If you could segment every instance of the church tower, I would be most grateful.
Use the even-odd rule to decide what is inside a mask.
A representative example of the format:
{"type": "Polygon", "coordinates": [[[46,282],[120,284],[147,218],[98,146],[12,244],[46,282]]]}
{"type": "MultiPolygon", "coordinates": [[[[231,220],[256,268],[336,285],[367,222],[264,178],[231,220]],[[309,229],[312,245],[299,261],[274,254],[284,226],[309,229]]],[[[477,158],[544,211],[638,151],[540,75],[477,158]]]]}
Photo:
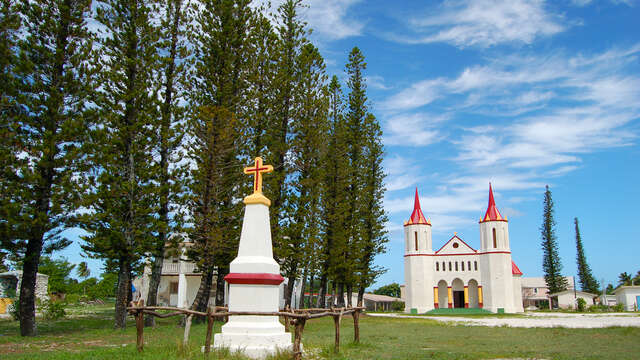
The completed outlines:
{"type": "Polygon", "coordinates": [[[433,282],[433,274],[434,260],[432,246],[431,222],[423,215],[420,205],[417,188],[416,188],[414,204],[414,208],[409,220],[404,223],[405,251],[404,259],[406,292],[405,301],[405,312],[414,312],[423,313],[429,310],[433,309],[434,299],[434,295],[432,286],[433,282]]]}
{"type": "Polygon", "coordinates": [[[514,286],[508,226],[508,221],[506,217],[502,217],[496,206],[491,185],[489,183],[489,194],[488,207],[483,218],[479,221],[481,245],[480,250],[480,261],[482,270],[481,283],[483,290],[483,308],[496,313],[501,309],[505,312],[511,313],[516,311],[516,304],[514,304],[514,286]]]}

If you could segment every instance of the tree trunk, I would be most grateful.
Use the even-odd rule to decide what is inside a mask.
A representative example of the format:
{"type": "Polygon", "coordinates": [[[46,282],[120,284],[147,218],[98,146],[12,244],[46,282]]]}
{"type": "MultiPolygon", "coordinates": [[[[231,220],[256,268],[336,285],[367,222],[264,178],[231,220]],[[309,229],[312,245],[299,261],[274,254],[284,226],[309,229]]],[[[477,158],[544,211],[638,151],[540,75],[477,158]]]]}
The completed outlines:
{"type": "Polygon", "coordinates": [[[115,315],[115,323],[114,327],[117,329],[126,329],[126,317],[127,313],[126,309],[127,305],[127,298],[130,291],[130,265],[127,258],[119,258],[119,263],[118,284],[116,292],[115,315]]]}
{"type": "Polygon", "coordinates": [[[296,278],[292,276],[291,276],[289,277],[288,278],[288,282],[286,287],[285,288],[285,294],[284,292],[285,300],[285,306],[287,306],[291,307],[292,301],[292,297],[296,278]]]}
{"type": "Polygon", "coordinates": [[[343,283],[340,283],[338,287],[338,293],[336,299],[336,306],[339,307],[344,307],[345,305],[344,297],[345,291],[345,287],[343,283]]]}
{"type": "MultiPolygon", "coordinates": [[[[307,276],[308,276],[308,267],[306,267],[303,274],[301,287],[300,292],[300,296],[298,300],[298,308],[301,309],[305,307],[304,304],[305,292],[307,276]]],[[[309,296],[312,296],[311,292],[309,296]]]]}
{"type": "Polygon", "coordinates": [[[337,304],[336,287],[336,282],[334,281],[332,281],[332,287],[331,306],[336,306],[337,304]]]}
{"type": "Polygon", "coordinates": [[[209,266],[202,275],[200,285],[196,296],[192,304],[191,309],[196,311],[205,312],[207,311],[210,296],[213,274],[213,267],[209,266]]]}
{"type": "Polygon", "coordinates": [[[326,304],[327,281],[327,277],[326,274],[322,274],[321,276],[320,283],[319,296],[318,294],[317,307],[320,308],[325,308],[326,304]]]}
{"type": "Polygon", "coordinates": [[[35,306],[36,296],[35,291],[38,267],[43,244],[42,235],[38,238],[37,235],[28,241],[23,266],[23,273],[20,288],[19,307],[20,331],[22,336],[34,336],[37,334],[35,314],[35,306]]]}
{"type": "Polygon", "coordinates": [[[352,285],[348,284],[350,285],[347,285],[347,305],[348,307],[352,307],[352,285]]]}
{"type": "MultiPolygon", "coordinates": [[[[162,269],[164,258],[164,254],[158,257],[158,252],[156,252],[149,281],[149,286],[147,300],[146,302],[147,306],[157,306],[157,294],[161,277],[162,269]]],[[[145,319],[144,326],[147,327],[151,327],[155,326],[155,316],[147,315],[145,319]]],[[[162,254],[164,251],[164,243],[163,248],[162,254]]]]}
{"type": "Polygon", "coordinates": [[[225,306],[225,292],[225,286],[226,284],[224,278],[229,272],[229,268],[218,268],[218,272],[216,281],[215,304],[217,306],[225,306]]]}
{"type": "Polygon", "coordinates": [[[363,297],[365,290],[365,289],[362,285],[360,288],[359,286],[357,301],[357,306],[359,307],[363,306],[363,297]]]}

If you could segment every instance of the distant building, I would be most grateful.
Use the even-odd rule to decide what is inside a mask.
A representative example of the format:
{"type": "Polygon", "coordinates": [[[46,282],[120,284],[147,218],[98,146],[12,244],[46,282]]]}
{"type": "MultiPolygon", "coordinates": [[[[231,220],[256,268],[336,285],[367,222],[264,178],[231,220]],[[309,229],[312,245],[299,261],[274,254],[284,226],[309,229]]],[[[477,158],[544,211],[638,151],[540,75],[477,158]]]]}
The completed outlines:
{"type": "Polygon", "coordinates": [[[405,280],[404,295],[406,312],[422,313],[436,309],[449,308],[478,308],[496,312],[514,313],[523,311],[520,279],[522,273],[511,258],[510,243],[507,219],[501,215],[496,206],[490,184],[488,207],[484,216],[479,220],[480,240],[480,250],[474,249],[455,234],[437,251],[432,250],[431,222],[424,216],[420,207],[417,188],[414,203],[414,209],[409,220],[404,224],[405,250],[404,260],[405,268],[405,280]]]}
{"type": "Polygon", "coordinates": [[[573,308],[577,308],[577,299],[581,298],[585,300],[587,308],[595,304],[598,297],[598,295],[596,294],[576,290],[573,288],[559,292],[548,295],[552,300],[554,308],[567,309],[573,308]]]}
{"type": "MultiPolygon", "coordinates": [[[[6,313],[8,307],[12,302],[11,297],[19,297],[20,288],[22,277],[22,271],[11,271],[9,272],[0,273],[0,314],[6,313]]],[[[36,287],[35,291],[36,299],[43,301],[48,299],[48,275],[38,273],[36,277],[36,287]]]]}
{"type": "MultiPolygon", "coordinates": [[[[548,303],[549,298],[548,287],[545,281],[544,277],[523,277],[521,279],[522,293],[523,305],[525,309],[535,307],[539,309],[543,307],[543,301],[548,309],[548,303]]],[[[574,289],[574,277],[565,277],[568,284],[568,289],[574,289]]]]}
{"type": "Polygon", "coordinates": [[[637,285],[633,286],[621,286],[617,288],[614,292],[618,304],[623,304],[626,311],[638,311],[640,304],[640,286],[637,285]]]}

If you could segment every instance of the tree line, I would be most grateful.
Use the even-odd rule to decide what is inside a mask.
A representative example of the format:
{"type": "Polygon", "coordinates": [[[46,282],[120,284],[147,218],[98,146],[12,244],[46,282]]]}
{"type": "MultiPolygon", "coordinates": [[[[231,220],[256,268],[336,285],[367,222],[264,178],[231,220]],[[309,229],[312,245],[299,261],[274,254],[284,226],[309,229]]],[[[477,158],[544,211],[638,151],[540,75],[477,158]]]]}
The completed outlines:
{"type": "Polygon", "coordinates": [[[105,260],[105,270],[117,274],[115,328],[124,328],[132,278],[148,261],[153,265],[147,304],[154,306],[166,249],[177,251],[185,239],[193,243],[185,254],[203,274],[192,309],[205,311],[212,293],[218,306],[223,304],[224,278],[237,251],[243,207],[240,198],[251,191],[241,169],[259,154],[276,170],[264,180],[264,194],[272,200],[271,215],[274,255],[287,279],[286,302],[290,305],[294,281],[303,278],[303,284],[319,284],[318,306],[327,306],[324,295],[333,290],[341,303],[344,293],[358,293],[358,300],[382,270],[372,264],[375,256],[384,250],[386,215],[381,204],[384,192],[382,131],[367,98],[364,54],[356,47],[350,52],[343,85],[334,74],[329,81],[323,57],[308,38],[310,30],[300,17],[301,0],[288,0],[276,9],[252,6],[249,0],[102,0],[93,5],[87,0],[2,1],[0,12],[0,142],[0,233],[2,256],[14,262],[20,259],[23,272],[19,303],[21,335],[36,335],[34,288],[41,257],[70,245],[62,231],[71,227],[82,228],[81,245],[86,256],[105,260]]]}

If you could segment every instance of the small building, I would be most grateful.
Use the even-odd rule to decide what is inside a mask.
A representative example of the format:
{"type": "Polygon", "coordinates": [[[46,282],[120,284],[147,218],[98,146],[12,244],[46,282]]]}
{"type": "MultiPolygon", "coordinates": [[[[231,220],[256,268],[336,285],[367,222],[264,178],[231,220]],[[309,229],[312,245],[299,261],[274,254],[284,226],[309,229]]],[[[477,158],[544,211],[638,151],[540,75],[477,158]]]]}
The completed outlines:
{"type": "MultiPolygon", "coordinates": [[[[525,309],[535,309],[548,308],[549,290],[544,277],[522,277],[521,280],[522,293],[523,305],[525,309]],[[543,301],[547,305],[543,307],[543,301]]],[[[574,286],[574,278],[569,276],[565,277],[569,290],[573,290],[574,286]]]]}
{"type": "Polygon", "coordinates": [[[617,304],[623,304],[626,311],[638,311],[640,303],[640,285],[636,285],[632,286],[621,286],[614,291],[616,298],[617,304]]]}
{"type": "Polygon", "coordinates": [[[576,290],[572,289],[568,289],[563,291],[555,293],[549,295],[553,302],[554,307],[557,307],[562,309],[575,308],[577,307],[577,299],[580,298],[584,299],[587,307],[589,307],[595,304],[595,301],[598,296],[599,295],[586,292],[576,290]]]}
{"type": "MultiPolygon", "coordinates": [[[[8,307],[8,305],[12,303],[12,298],[19,296],[20,288],[22,277],[22,271],[18,270],[19,271],[12,271],[0,273],[0,314],[6,314],[8,307]]],[[[43,301],[48,299],[48,275],[37,273],[36,280],[36,287],[35,291],[36,299],[43,301]]]]}

